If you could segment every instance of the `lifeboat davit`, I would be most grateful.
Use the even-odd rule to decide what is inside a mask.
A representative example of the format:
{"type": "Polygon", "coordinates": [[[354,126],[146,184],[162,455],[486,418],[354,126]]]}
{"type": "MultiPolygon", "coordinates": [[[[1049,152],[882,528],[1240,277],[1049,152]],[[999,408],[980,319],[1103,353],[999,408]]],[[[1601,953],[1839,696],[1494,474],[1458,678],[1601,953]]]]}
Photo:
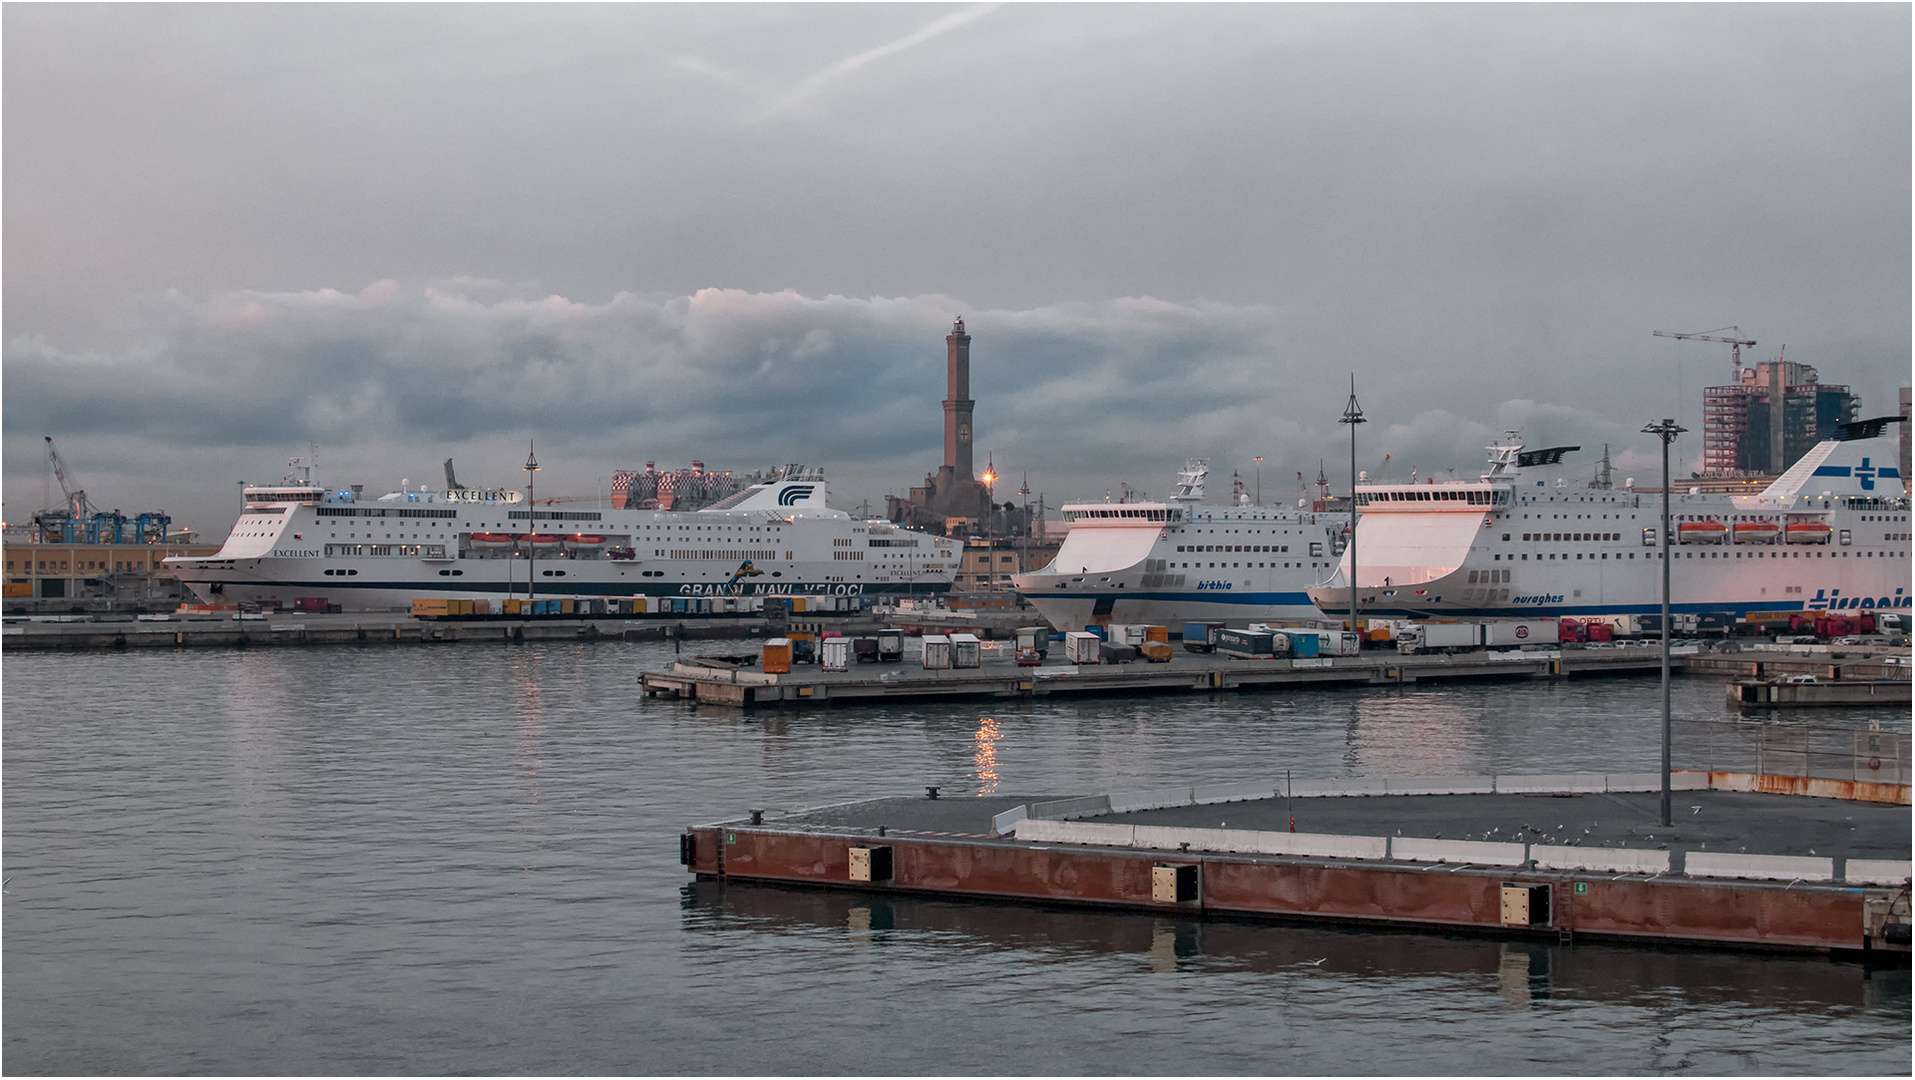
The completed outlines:
{"type": "Polygon", "coordinates": [[[1728,534],[1728,529],[1722,522],[1710,520],[1693,522],[1683,522],[1677,526],[1678,542],[1683,544],[1706,543],[1722,543],[1728,534]]]}
{"type": "Polygon", "coordinates": [[[1736,543],[1773,543],[1781,533],[1780,527],[1771,521],[1737,523],[1733,527],[1733,535],[1736,543]]]}
{"type": "Polygon", "coordinates": [[[1796,522],[1788,524],[1784,531],[1786,544],[1825,544],[1829,542],[1833,531],[1831,526],[1823,522],[1796,522]]]}
{"type": "Polygon", "coordinates": [[[513,535],[505,533],[496,533],[483,532],[470,534],[469,543],[472,548],[502,548],[509,547],[513,542],[513,535]]]}
{"type": "Polygon", "coordinates": [[[615,560],[632,560],[636,558],[636,551],[630,547],[611,547],[605,553],[607,558],[615,560]]]}

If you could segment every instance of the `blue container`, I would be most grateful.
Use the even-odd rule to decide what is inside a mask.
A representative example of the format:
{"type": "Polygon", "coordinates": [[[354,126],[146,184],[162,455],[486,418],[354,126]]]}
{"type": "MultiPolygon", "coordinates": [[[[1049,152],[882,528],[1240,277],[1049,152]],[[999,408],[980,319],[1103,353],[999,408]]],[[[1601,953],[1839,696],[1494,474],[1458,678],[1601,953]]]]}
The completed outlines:
{"type": "Polygon", "coordinates": [[[1313,658],[1318,656],[1321,639],[1318,635],[1312,633],[1291,631],[1290,636],[1293,656],[1301,658],[1313,658]]]}
{"type": "Polygon", "coordinates": [[[1108,628],[1104,626],[1092,625],[1088,625],[1083,628],[1085,632],[1091,633],[1098,637],[1101,641],[1109,641],[1108,628]]]}

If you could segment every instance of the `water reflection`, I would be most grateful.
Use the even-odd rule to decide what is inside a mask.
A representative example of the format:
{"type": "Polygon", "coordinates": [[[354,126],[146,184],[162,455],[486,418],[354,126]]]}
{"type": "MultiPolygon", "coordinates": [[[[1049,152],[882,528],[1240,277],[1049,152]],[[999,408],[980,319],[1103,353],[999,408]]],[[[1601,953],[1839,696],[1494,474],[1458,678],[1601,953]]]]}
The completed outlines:
{"type": "Polygon", "coordinates": [[[995,718],[982,718],[974,736],[975,747],[974,754],[975,767],[974,774],[977,784],[976,794],[981,797],[996,794],[1000,778],[997,765],[997,745],[1001,735],[995,718]]]}

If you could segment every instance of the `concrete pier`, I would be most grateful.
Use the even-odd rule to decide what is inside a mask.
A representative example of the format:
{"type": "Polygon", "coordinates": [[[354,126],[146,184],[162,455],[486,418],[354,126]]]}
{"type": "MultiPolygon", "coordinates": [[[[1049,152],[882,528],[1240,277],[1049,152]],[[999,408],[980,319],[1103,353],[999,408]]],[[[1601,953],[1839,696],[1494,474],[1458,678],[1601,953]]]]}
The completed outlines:
{"type": "MultiPolygon", "coordinates": [[[[1595,650],[1562,649],[1408,656],[1375,650],[1355,657],[1270,660],[1232,660],[1211,654],[1177,653],[1170,662],[1080,666],[1056,663],[1021,668],[1001,658],[974,669],[926,670],[910,655],[901,663],[855,665],[846,672],[829,672],[815,665],[798,665],[790,673],[770,674],[757,668],[682,662],[639,677],[646,694],[745,708],[799,704],[851,704],[901,700],[998,699],[1148,693],[1198,693],[1321,685],[1392,686],[1453,679],[1551,679],[1659,672],[1661,655],[1655,647],[1638,647],[1595,650]]],[[[1699,670],[1716,675],[1800,666],[1854,680],[1899,678],[1906,693],[1908,669],[1880,662],[1844,666],[1779,658],[1736,661],[1731,669],[1713,662],[1699,670]]],[[[1693,652],[1673,659],[1678,672],[1704,656],[1693,652]]]]}
{"type": "Polygon", "coordinates": [[[843,889],[1063,903],[1196,916],[1213,914],[1557,938],[1585,937],[1789,950],[1863,952],[1905,959],[1909,949],[1909,787],[1847,784],[1842,799],[1766,793],[1766,777],[1680,772],[1678,820],[1658,827],[1659,776],[1420,777],[1183,787],[1093,796],[880,799],[776,816],[761,813],[687,829],[681,839],[681,861],[699,877],[799,883],[843,889]]]}

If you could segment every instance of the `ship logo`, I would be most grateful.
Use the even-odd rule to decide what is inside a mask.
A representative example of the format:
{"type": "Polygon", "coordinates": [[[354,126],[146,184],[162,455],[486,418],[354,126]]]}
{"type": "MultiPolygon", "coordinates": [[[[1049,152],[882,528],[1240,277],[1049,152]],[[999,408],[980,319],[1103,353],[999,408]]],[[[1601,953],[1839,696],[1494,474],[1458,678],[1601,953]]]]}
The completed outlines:
{"type": "Polygon", "coordinates": [[[761,576],[764,572],[757,568],[751,560],[745,560],[726,583],[726,588],[729,589],[737,585],[741,579],[748,577],[761,576]]]}
{"type": "Polygon", "coordinates": [[[1899,470],[1888,467],[1873,467],[1869,457],[1863,457],[1860,464],[1852,468],[1845,466],[1823,466],[1815,470],[1814,475],[1823,476],[1853,477],[1861,489],[1867,491],[1874,491],[1877,478],[1899,478],[1899,470]]]}
{"type": "Polygon", "coordinates": [[[792,506],[803,500],[808,499],[815,489],[815,485],[792,485],[783,489],[778,496],[778,504],[782,506],[792,506]]]}

